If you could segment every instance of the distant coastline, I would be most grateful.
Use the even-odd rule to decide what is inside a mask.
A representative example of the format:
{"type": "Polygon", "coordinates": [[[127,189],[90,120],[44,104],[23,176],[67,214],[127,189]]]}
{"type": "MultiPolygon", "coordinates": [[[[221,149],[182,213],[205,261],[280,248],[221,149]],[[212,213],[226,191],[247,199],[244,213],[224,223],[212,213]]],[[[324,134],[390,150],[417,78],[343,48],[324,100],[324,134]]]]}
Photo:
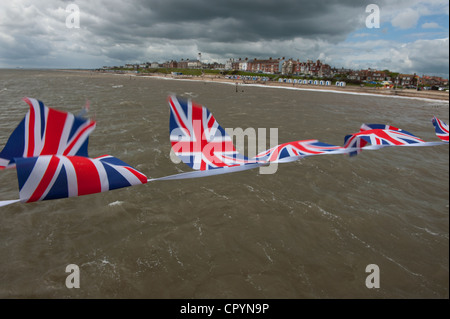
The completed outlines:
{"type": "Polygon", "coordinates": [[[212,82],[238,86],[252,86],[300,90],[336,93],[342,93],[360,95],[366,95],[392,97],[420,99],[445,102],[449,102],[449,92],[433,90],[419,91],[412,89],[390,89],[370,87],[360,87],[353,85],[348,85],[344,87],[333,86],[325,86],[309,84],[287,83],[275,81],[256,81],[237,79],[230,79],[220,75],[209,75],[197,76],[150,73],[140,73],[102,72],[92,70],[70,69],[59,69],[59,71],[78,72],[115,76],[119,75],[126,76],[131,76],[141,78],[154,78],[166,80],[178,80],[189,81],[212,82]]]}

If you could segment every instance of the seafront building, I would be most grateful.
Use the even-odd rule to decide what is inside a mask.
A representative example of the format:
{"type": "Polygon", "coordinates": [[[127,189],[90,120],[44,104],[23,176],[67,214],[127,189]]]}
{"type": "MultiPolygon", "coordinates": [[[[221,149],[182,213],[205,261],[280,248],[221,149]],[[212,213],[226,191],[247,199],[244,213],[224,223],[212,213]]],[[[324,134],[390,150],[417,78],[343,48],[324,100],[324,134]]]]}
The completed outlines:
{"type": "Polygon", "coordinates": [[[382,85],[389,87],[398,87],[413,88],[418,86],[437,87],[448,87],[448,79],[444,79],[440,77],[412,74],[404,74],[392,72],[388,70],[377,70],[369,68],[368,69],[356,70],[341,68],[335,68],[319,60],[314,61],[312,60],[302,61],[284,57],[263,59],[256,58],[250,59],[247,57],[243,58],[229,59],[224,63],[212,62],[214,63],[206,63],[201,61],[201,53],[199,53],[197,59],[186,59],[166,61],[162,63],[154,62],[150,62],[134,64],[126,64],[120,67],[116,66],[112,67],[104,66],[103,71],[113,70],[122,68],[135,71],[161,68],[172,69],[187,69],[216,70],[228,72],[233,71],[267,74],[271,74],[285,76],[296,76],[306,78],[318,78],[326,80],[333,79],[339,81],[344,81],[355,84],[364,83],[382,85]]]}

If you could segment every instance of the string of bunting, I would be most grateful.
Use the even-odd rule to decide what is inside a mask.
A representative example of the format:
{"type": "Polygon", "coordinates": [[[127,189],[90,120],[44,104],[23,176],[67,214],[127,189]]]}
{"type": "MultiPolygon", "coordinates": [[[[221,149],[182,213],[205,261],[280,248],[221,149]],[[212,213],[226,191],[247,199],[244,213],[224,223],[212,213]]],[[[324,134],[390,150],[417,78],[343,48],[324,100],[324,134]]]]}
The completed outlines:
{"type": "Polygon", "coordinates": [[[377,150],[385,147],[400,146],[435,146],[449,143],[449,126],[434,116],[432,120],[439,141],[428,142],[407,131],[389,125],[379,124],[363,124],[358,132],[344,136],[344,146],[333,145],[314,140],[302,140],[284,143],[271,148],[250,159],[236,151],[233,140],[219,124],[207,108],[194,102],[190,99],[183,99],[171,94],[167,99],[170,110],[170,140],[174,153],[194,171],[156,178],[149,178],[128,164],[110,155],[90,158],[88,154],[88,146],[89,136],[95,128],[96,122],[85,117],[89,108],[89,103],[76,115],[47,107],[41,101],[31,98],[24,98],[30,109],[12,133],[0,154],[0,170],[16,169],[19,188],[19,199],[0,201],[0,207],[19,202],[25,203],[93,194],[155,181],[174,180],[205,177],[242,171],[276,163],[287,163],[311,156],[322,155],[348,154],[354,156],[365,150],[377,150]]]}

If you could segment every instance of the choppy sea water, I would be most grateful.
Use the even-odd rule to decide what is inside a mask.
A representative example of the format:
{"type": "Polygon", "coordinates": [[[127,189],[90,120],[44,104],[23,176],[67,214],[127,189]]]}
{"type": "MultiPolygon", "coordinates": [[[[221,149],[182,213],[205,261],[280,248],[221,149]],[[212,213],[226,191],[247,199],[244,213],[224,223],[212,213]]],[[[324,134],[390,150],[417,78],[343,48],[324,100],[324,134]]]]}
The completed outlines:
{"type": "MultiPolygon", "coordinates": [[[[449,298],[449,146],[430,147],[396,147],[364,152],[355,157],[335,155],[310,157],[293,163],[279,164],[276,174],[262,174],[257,170],[190,180],[158,182],[87,196],[25,204],[15,204],[0,209],[0,298],[378,298],[449,298]],[[68,264],[77,264],[80,270],[80,289],[68,289],[65,284],[68,264]],[[380,268],[380,288],[368,289],[366,267],[374,263],[380,268]]],[[[278,128],[278,142],[313,139],[342,146],[345,134],[357,132],[362,123],[384,123],[405,129],[428,141],[437,141],[431,119],[434,115],[449,123],[449,103],[410,99],[289,90],[259,87],[240,86],[237,93],[234,86],[209,82],[179,81],[77,72],[31,70],[0,70],[0,147],[4,146],[9,135],[29,109],[21,99],[26,96],[42,100],[47,106],[75,113],[89,100],[91,105],[90,116],[96,119],[97,127],[91,135],[89,148],[91,157],[109,154],[119,158],[151,177],[159,177],[191,170],[186,165],[173,163],[170,158],[168,95],[172,93],[191,98],[208,107],[223,128],[278,128]]],[[[18,198],[17,178],[14,170],[0,171],[0,200],[18,198]]]]}

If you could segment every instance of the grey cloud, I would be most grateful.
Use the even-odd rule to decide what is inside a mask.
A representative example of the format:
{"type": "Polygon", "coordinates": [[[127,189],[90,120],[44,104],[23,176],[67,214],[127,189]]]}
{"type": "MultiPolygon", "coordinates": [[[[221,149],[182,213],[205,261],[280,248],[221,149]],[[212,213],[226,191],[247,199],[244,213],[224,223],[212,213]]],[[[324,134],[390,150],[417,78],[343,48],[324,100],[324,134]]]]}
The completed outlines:
{"type": "Polygon", "coordinates": [[[12,42],[4,41],[0,38],[0,60],[6,60],[10,59],[14,60],[33,59],[37,57],[45,56],[51,54],[53,48],[48,43],[44,43],[36,39],[31,39],[21,36],[17,36],[12,42]]]}
{"type": "MultiPolygon", "coordinates": [[[[348,33],[361,26],[365,5],[361,0],[356,6],[353,1],[295,1],[289,0],[271,1],[239,1],[169,0],[135,1],[130,2],[110,1],[98,3],[83,2],[79,4],[82,27],[92,35],[85,39],[93,46],[101,45],[108,57],[116,59],[129,59],[129,54],[119,54],[116,45],[132,45],[151,46],[158,42],[190,41],[204,52],[214,56],[220,55],[217,48],[223,48],[221,56],[229,56],[234,52],[244,52],[238,47],[250,49],[246,53],[254,55],[259,52],[251,48],[260,48],[259,57],[266,48],[257,44],[261,42],[288,40],[301,37],[315,40],[322,39],[334,44],[344,40],[348,33]]],[[[277,53],[277,50],[270,50],[264,54],[277,53]]]]}
{"type": "Polygon", "coordinates": [[[214,0],[95,0],[41,0],[37,1],[17,0],[0,2],[0,66],[45,63],[45,67],[53,61],[72,63],[82,64],[82,59],[86,59],[86,67],[97,67],[109,63],[117,65],[128,62],[149,61],[161,61],[169,59],[194,58],[199,51],[205,59],[220,61],[237,57],[260,58],[287,56],[304,60],[320,58],[333,65],[344,66],[367,67],[368,60],[374,65],[386,65],[395,69],[430,68],[434,70],[439,69],[438,65],[448,65],[448,55],[440,51],[440,42],[429,42],[428,47],[435,56],[425,56],[414,53],[423,50],[415,39],[403,49],[394,42],[373,41],[361,45],[345,41],[351,32],[364,28],[366,5],[376,2],[382,10],[382,18],[391,19],[403,9],[408,8],[409,1],[403,0],[393,3],[386,0],[331,0],[327,1],[285,0],[214,0]],[[65,25],[66,14],[65,7],[71,3],[76,3],[80,10],[80,29],[68,29],[65,25]]]}
{"type": "Polygon", "coordinates": [[[223,42],[238,41],[256,41],[264,39],[286,39],[300,36],[310,38],[325,38],[332,41],[340,41],[344,39],[346,34],[361,26],[361,18],[365,13],[365,3],[371,1],[359,1],[357,5],[352,1],[303,1],[281,0],[276,2],[272,1],[244,1],[170,0],[138,1],[127,3],[112,1],[100,6],[87,3],[79,8],[87,16],[86,25],[95,34],[109,37],[113,39],[121,39],[125,38],[138,40],[148,37],[156,37],[170,39],[199,39],[223,42]],[[102,23],[88,17],[100,17],[102,23]],[[99,15],[92,14],[97,11],[99,15]]]}
{"type": "Polygon", "coordinates": [[[449,38],[438,40],[419,40],[408,47],[409,52],[408,54],[413,66],[410,71],[426,74],[430,72],[434,74],[440,74],[448,76],[449,64],[449,38]],[[433,47],[433,50],[428,49],[433,47]]]}

